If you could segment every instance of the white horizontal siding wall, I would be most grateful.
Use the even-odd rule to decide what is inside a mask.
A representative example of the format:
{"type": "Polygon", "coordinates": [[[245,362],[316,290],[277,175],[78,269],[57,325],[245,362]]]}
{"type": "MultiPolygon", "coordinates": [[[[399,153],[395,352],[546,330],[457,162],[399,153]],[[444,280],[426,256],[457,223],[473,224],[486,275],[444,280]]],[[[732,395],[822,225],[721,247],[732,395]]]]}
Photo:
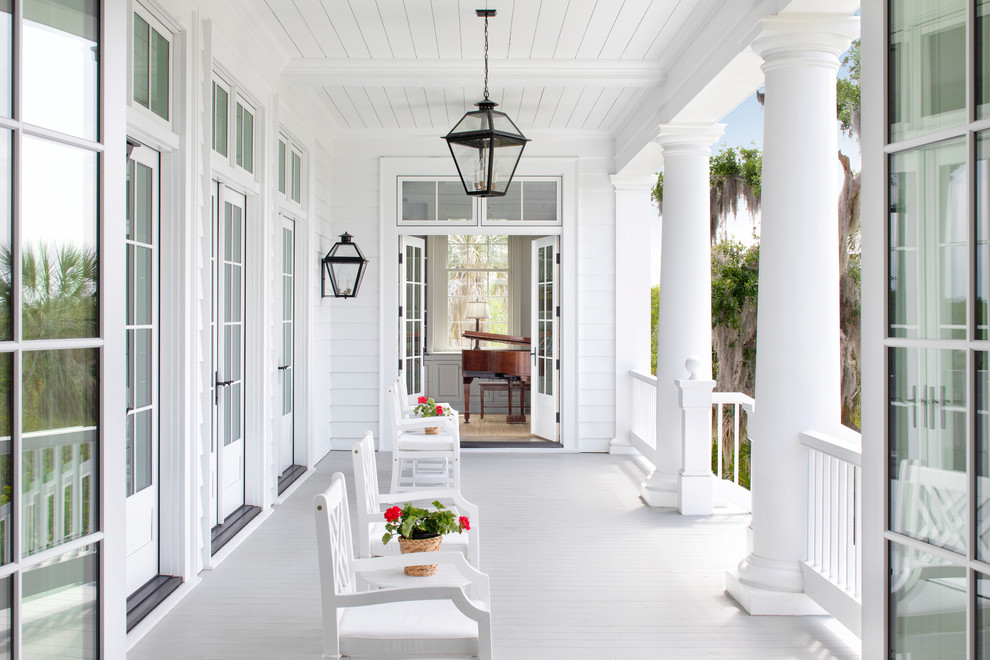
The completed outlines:
{"type": "Polygon", "coordinates": [[[311,424],[314,446],[313,465],[331,449],[331,409],[329,404],[333,399],[331,391],[331,334],[332,300],[322,298],[322,259],[333,245],[334,237],[331,228],[332,206],[332,195],[330,183],[332,174],[332,153],[321,141],[311,156],[313,174],[309,179],[313,187],[313,245],[309,251],[310,263],[301,265],[314,273],[309,294],[309,302],[312,311],[311,326],[311,354],[299,358],[309,361],[311,396],[311,424]]]}
{"type": "Polygon", "coordinates": [[[614,189],[609,179],[610,159],[589,157],[581,159],[579,168],[578,299],[580,323],[578,333],[578,430],[582,451],[606,451],[615,431],[615,314],[616,296],[622,293],[615,290],[615,214],[614,189]]]}
{"type": "Polygon", "coordinates": [[[333,449],[345,449],[368,429],[378,438],[379,354],[379,315],[380,267],[384,252],[380,245],[378,189],[378,159],[373,149],[365,149],[360,145],[341,140],[334,144],[334,155],[329,172],[332,192],[330,234],[328,248],[345,232],[350,233],[369,262],[367,271],[357,297],[348,299],[328,299],[333,310],[326,331],[330,346],[328,375],[329,379],[330,431],[333,449]]]}

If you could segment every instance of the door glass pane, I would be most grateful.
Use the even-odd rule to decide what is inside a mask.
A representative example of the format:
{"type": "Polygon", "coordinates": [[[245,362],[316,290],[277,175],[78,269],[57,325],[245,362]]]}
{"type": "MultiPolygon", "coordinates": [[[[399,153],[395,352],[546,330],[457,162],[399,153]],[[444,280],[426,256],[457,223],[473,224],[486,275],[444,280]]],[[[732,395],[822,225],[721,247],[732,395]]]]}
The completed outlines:
{"type": "Polygon", "coordinates": [[[241,165],[247,172],[253,172],[253,116],[246,108],[241,111],[242,119],[242,123],[239,130],[239,143],[242,147],[242,151],[243,155],[241,165]]]}
{"type": "Polygon", "coordinates": [[[90,524],[96,512],[90,508],[90,503],[95,503],[96,473],[94,461],[98,414],[98,349],[72,349],[49,351],[27,351],[23,353],[22,395],[22,471],[23,551],[27,556],[92,531],[90,524]],[[58,523],[62,511],[51,499],[52,489],[63,483],[78,484],[81,495],[72,502],[75,509],[66,533],[64,525],[58,523]],[[69,448],[81,458],[77,463],[65,464],[54,457],[62,453],[63,448],[69,448]]]}
{"type": "Polygon", "coordinates": [[[990,159],[990,133],[980,133],[977,138],[976,182],[975,193],[977,210],[976,221],[976,250],[975,261],[976,279],[975,284],[976,306],[976,338],[982,340],[990,339],[990,305],[990,243],[990,168],[987,163],[990,159]]]}
{"type": "MultiPolygon", "coordinates": [[[[13,658],[12,643],[12,610],[13,588],[13,578],[9,576],[4,578],[0,578],[0,660],[9,660],[13,658]]],[[[6,530],[0,529],[0,533],[6,530]]]]}
{"type": "Polygon", "coordinates": [[[149,107],[150,101],[149,75],[150,71],[149,53],[150,49],[150,25],[139,14],[133,14],[133,57],[132,61],[133,77],[133,97],[135,102],[144,107],[149,107]]]}
{"type": "Polygon", "coordinates": [[[151,486],[153,478],[152,474],[153,468],[153,413],[151,409],[147,409],[135,415],[135,493],[151,486]]]}
{"type": "Polygon", "coordinates": [[[13,260],[11,251],[12,243],[12,207],[11,184],[11,165],[12,161],[11,146],[11,131],[0,131],[0,162],[6,165],[5,170],[6,174],[0,177],[0,341],[7,341],[13,338],[11,308],[12,310],[13,260]]]}
{"type": "Polygon", "coordinates": [[[97,154],[77,148],[26,135],[21,139],[21,246],[22,254],[23,338],[28,339],[45,339],[71,337],[94,337],[97,333],[97,217],[98,211],[97,154]],[[53,186],[57,186],[57,194],[53,194],[53,186]]]}
{"type": "Polygon", "coordinates": [[[966,553],[967,544],[968,490],[966,472],[966,434],[967,368],[965,351],[904,348],[890,348],[889,352],[890,370],[889,391],[890,525],[893,530],[920,540],[961,553],[966,553]]]}
{"type": "Polygon", "coordinates": [[[937,658],[941,660],[962,659],[966,657],[966,617],[967,589],[965,569],[933,555],[891,543],[890,549],[890,649],[892,658],[937,658]]]}
{"type": "Polygon", "coordinates": [[[214,82],[213,87],[213,111],[214,115],[213,128],[213,149],[222,155],[227,157],[228,95],[226,90],[214,82]]]}
{"type": "Polygon", "coordinates": [[[24,0],[23,9],[24,14],[21,62],[23,73],[20,79],[23,118],[26,122],[93,141],[98,139],[99,50],[98,45],[100,26],[99,0],[80,0],[70,3],[47,0],[24,0]]]}
{"type": "Polygon", "coordinates": [[[979,533],[977,540],[977,558],[985,562],[990,561],[990,506],[986,503],[990,502],[990,353],[978,350],[975,354],[975,417],[976,461],[977,529],[979,533]]]}
{"type": "MultiPolygon", "coordinates": [[[[11,353],[1,353],[0,358],[0,564],[12,562],[12,521],[13,457],[12,436],[13,424],[12,420],[13,372],[13,357],[11,353]]],[[[0,639],[2,641],[3,617],[0,613],[0,639]]],[[[4,656],[0,649],[0,659],[4,656]]]]}
{"type": "Polygon", "coordinates": [[[139,408],[151,405],[153,390],[153,366],[152,329],[140,329],[135,331],[136,335],[135,358],[135,391],[136,395],[135,406],[139,408]]]}
{"type": "Polygon", "coordinates": [[[889,108],[890,140],[894,142],[964,122],[965,88],[965,2],[961,0],[890,0],[889,108]]]}
{"type": "Polygon", "coordinates": [[[965,339],[968,292],[968,186],[964,141],[956,140],[891,156],[889,233],[890,237],[889,277],[890,281],[890,335],[894,337],[965,339]]]}
{"type": "Polygon", "coordinates": [[[11,0],[0,0],[0,115],[7,117],[12,117],[11,101],[12,97],[12,7],[11,0]]]}
{"type": "Polygon", "coordinates": [[[22,657],[26,660],[48,660],[56,658],[93,659],[98,658],[98,593],[99,563],[98,544],[93,544],[60,556],[56,563],[47,564],[24,571],[22,579],[21,624],[22,636],[22,657]]]}
{"type": "Polygon", "coordinates": [[[150,98],[152,111],[165,120],[169,120],[169,43],[166,38],[152,29],[150,48],[150,98]]]}
{"type": "Polygon", "coordinates": [[[990,657],[990,576],[977,573],[976,586],[976,618],[977,648],[976,657],[981,658],[990,657]]]}

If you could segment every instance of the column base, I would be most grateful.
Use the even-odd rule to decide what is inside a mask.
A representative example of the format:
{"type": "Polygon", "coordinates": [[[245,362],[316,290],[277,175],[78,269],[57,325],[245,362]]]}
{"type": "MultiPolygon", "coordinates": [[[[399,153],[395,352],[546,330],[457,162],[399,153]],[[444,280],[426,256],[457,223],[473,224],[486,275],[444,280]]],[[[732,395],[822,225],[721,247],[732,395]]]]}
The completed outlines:
{"type": "Polygon", "coordinates": [[[641,486],[641,497],[649,507],[666,507],[677,508],[679,504],[679,475],[673,474],[665,474],[655,471],[641,486]]]}
{"type": "Polygon", "coordinates": [[[611,455],[631,455],[639,453],[637,449],[631,445],[627,439],[623,439],[616,437],[611,440],[608,453],[611,455]]]}
{"type": "Polygon", "coordinates": [[[803,592],[780,591],[749,585],[741,580],[737,571],[729,569],[726,573],[726,591],[748,614],[756,616],[770,615],[779,616],[800,616],[821,615],[825,616],[829,614],[803,592]]]}
{"type": "Polygon", "coordinates": [[[712,515],[714,507],[714,484],[712,475],[692,475],[682,474],[680,480],[680,485],[678,501],[678,507],[682,515],[712,515]]]}

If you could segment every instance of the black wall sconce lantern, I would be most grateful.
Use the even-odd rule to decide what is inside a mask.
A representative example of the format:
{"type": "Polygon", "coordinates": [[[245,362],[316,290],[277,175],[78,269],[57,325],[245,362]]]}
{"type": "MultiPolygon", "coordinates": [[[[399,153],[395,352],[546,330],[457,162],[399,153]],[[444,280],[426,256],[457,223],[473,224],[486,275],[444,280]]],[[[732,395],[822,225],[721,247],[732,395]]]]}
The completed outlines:
{"type": "Polygon", "coordinates": [[[355,243],[352,242],[352,236],[345,232],[322,260],[322,282],[321,293],[322,297],[352,298],[356,296],[367,268],[368,261],[355,243]],[[333,293],[328,293],[327,288],[328,278],[333,293]]]}
{"type": "Polygon", "coordinates": [[[466,193],[471,196],[492,197],[505,195],[528,138],[523,135],[506,113],[494,109],[498,104],[490,100],[488,86],[488,17],[497,15],[494,9],[480,9],[475,12],[485,19],[485,76],[483,100],[475,104],[480,109],[466,113],[444,138],[447,142],[466,193]]]}

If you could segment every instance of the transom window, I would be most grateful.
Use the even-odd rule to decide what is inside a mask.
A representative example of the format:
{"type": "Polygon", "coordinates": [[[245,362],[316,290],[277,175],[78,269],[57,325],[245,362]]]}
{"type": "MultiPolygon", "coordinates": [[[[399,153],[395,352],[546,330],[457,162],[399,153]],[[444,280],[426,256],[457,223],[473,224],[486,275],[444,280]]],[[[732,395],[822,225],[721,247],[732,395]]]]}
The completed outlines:
{"type": "Polygon", "coordinates": [[[231,159],[231,164],[253,174],[254,156],[254,121],[256,110],[249,102],[238,93],[234,86],[225,82],[222,78],[216,77],[213,82],[212,103],[213,112],[211,145],[213,150],[220,155],[231,159]],[[231,143],[234,147],[232,155],[228,147],[231,143]]]}
{"type": "Polygon", "coordinates": [[[132,96],[134,103],[149,110],[166,121],[170,120],[170,77],[171,33],[153,18],[142,10],[136,10],[133,15],[132,96]]]}
{"type": "Polygon", "coordinates": [[[505,196],[480,199],[464,195],[462,183],[455,177],[425,177],[404,176],[398,178],[398,225],[424,226],[447,225],[502,227],[559,226],[562,220],[561,205],[561,177],[515,177],[505,196]]]}
{"type": "Polygon", "coordinates": [[[284,133],[279,135],[278,148],[278,189],[280,193],[290,200],[301,204],[302,150],[289,138],[284,133]]]}

